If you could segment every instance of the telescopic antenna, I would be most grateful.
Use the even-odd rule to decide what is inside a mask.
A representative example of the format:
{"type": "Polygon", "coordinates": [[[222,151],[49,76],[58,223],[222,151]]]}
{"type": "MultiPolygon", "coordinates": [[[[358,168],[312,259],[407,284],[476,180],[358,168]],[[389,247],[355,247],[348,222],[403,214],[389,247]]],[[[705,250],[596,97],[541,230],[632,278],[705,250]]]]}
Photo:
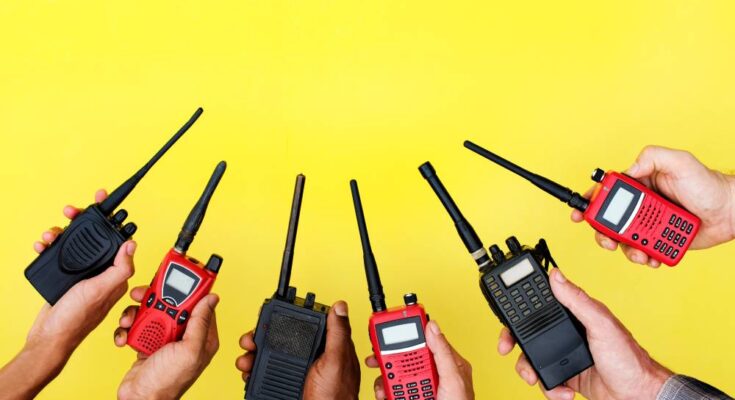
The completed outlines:
{"type": "Polygon", "coordinates": [[[199,107],[192,116],[156,154],[137,172],[111,193],[99,206],[100,211],[105,215],[111,214],[130,193],[151,168],[173,145],[196,121],[203,112],[203,108],[199,107]]]}
{"type": "Polygon", "coordinates": [[[288,228],[286,242],[283,255],[281,270],[277,291],[277,295],[282,298],[286,297],[289,286],[294,254],[295,242],[299,220],[305,182],[305,175],[299,174],[296,179],[294,194],[292,203],[291,212],[288,228]]]}
{"type": "Polygon", "coordinates": [[[195,236],[202,222],[212,196],[218,185],[225,171],[227,166],[225,161],[220,161],[216,167],[205,188],[201,196],[191,211],[184,224],[180,232],[174,247],[178,252],[183,254],[187,251],[195,236]]]}
{"type": "Polygon", "coordinates": [[[357,182],[353,179],[350,184],[352,195],[357,221],[362,246],[365,272],[368,284],[368,289],[370,296],[370,300],[373,312],[380,312],[386,309],[385,297],[375,259],[371,246],[357,182]]]}
{"type": "Polygon", "coordinates": [[[544,177],[531,172],[507,160],[488,150],[483,148],[468,140],[464,142],[464,146],[470,150],[486,158],[524,178],[536,186],[577,210],[584,212],[589,205],[589,201],[569,188],[563,186],[544,177]]]}
{"type": "Polygon", "coordinates": [[[426,162],[418,168],[422,175],[429,183],[433,190],[439,198],[441,202],[450,215],[463,242],[477,264],[481,268],[489,263],[490,259],[481,241],[472,227],[462,214],[454,201],[438,177],[433,167],[430,162],[426,162]]]}

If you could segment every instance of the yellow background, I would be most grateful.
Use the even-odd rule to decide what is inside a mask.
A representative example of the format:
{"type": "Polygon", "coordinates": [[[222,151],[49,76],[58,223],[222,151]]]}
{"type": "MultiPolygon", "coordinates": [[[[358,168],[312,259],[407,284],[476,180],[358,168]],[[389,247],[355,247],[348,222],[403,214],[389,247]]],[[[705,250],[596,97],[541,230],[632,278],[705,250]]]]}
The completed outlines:
{"type": "MultiPolygon", "coordinates": [[[[689,149],[713,168],[731,170],[735,124],[735,5],[730,1],[505,2],[347,1],[0,1],[0,132],[2,197],[0,243],[4,260],[0,361],[9,360],[20,347],[42,300],[23,277],[23,270],[34,257],[31,245],[48,226],[65,224],[60,212],[64,204],[88,205],[96,188],[116,186],[137,169],[200,104],[206,111],[201,119],[144,180],[123,205],[138,224],[135,285],[147,284],[217,161],[225,158],[230,165],[190,254],[203,258],[216,251],[226,260],[214,290],[223,297],[218,312],[222,348],[187,398],[241,398],[243,386],[234,365],[239,335],[254,326],[260,304],[275,289],[295,174],[302,172],[308,176],[292,282],[301,292],[315,291],[320,302],[348,300],[360,358],[371,351],[365,328],[370,311],[348,181],[358,178],[389,305],[400,304],[402,294],[414,290],[460,352],[472,361],[478,398],[538,399],[541,395],[514,375],[515,357],[500,358],[495,351],[499,325],[477,287],[477,274],[449,219],[416,168],[429,159],[487,246],[514,234],[529,245],[544,236],[567,274],[614,310],[652,355],[673,370],[698,377],[734,393],[733,244],[689,254],[678,268],[646,269],[595,247],[590,227],[568,223],[568,208],[462,148],[462,139],[470,138],[578,190],[587,189],[592,168],[625,169],[643,145],[651,143],[689,149]]],[[[80,347],[59,378],[44,391],[40,398],[110,398],[134,357],[132,350],[113,347],[112,334],[127,297],[80,347]]],[[[363,368],[361,398],[372,398],[372,382],[377,372],[363,368]]]]}

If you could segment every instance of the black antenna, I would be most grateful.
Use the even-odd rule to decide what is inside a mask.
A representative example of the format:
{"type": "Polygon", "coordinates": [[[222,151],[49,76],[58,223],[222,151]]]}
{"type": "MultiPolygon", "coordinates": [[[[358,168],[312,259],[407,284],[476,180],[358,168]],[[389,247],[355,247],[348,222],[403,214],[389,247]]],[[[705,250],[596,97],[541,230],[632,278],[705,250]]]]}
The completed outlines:
{"type": "Polygon", "coordinates": [[[433,167],[430,162],[426,162],[418,168],[422,175],[428,182],[453,220],[456,228],[464,244],[475,260],[479,267],[483,267],[489,263],[490,259],[481,241],[472,227],[462,214],[454,201],[438,177],[433,167]]]}
{"type": "Polygon", "coordinates": [[[227,165],[225,161],[220,161],[216,167],[205,188],[201,196],[191,211],[184,224],[180,232],[174,247],[180,253],[186,253],[196,234],[204,217],[211,198],[219,183],[226,169],[227,165]]]}
{"type": "Polygon", "coordinates": [[[474,152],[513,172],[529,181],[536,186],[574,208],[584,212],[589,205],[589,201],[577,193],[568,188],[563,186],[544,177],[531,172],[483,148],[468,140],[464,142],[464,146],[474,152]]]}
{"type": "Polygon", "coordinates": [[[280,276],[277,291],[277,295],[282,298],[286,297],[289,286],[294,254],[295,242],[299,220],[305,182],[305,176],[302,174],[298,174],[296,181],[289,222],[286,241],[283,256],[280,276]]]}
{"type": "Polygon", "coordinates": [[[137,172],[111,193],[99,206],[100,211],[105,215],[111,214],[130,193],[150,169],[173,145],[196,121],[204,110],[200,106],[192,116],[160,150],[137,172]]]}
{"type": "Polygon", "coordinates": [[[356,180],[352,179],[350,184],[352,195],[362,246],[365,272],[368,284],[368,289],[373,312],[378,312],[386,310],[385,298],[377,266],[370,242],[358,187],[356,180]]]}

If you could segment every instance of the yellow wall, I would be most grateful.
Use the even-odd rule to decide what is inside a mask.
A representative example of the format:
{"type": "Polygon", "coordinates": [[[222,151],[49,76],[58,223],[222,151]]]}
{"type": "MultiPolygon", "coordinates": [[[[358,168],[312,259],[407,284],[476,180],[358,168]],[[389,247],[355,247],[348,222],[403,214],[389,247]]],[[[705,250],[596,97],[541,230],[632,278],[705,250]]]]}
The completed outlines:
{"type": "MultiPolygon", "coordinates": [[[[21,274],[34,256],[31,245],[46,227],[65,223],[59,211],[65,203],[87,204],[98,187],[112,188],[129,175],[201,104],[206,113],[124,204],[139,227],[136,284],[147,284],[218,159],[226,159],[230,165],[190,254],[205,257],[214,250],[226,259],[215,289],[223,297],[218,312],[222,345],[216,359],[190,391],[189,398],[239,398],[243,386],[234,367],[238,336],[255,325],[259,305],[275,288],[295,174],[303,171],[308,178],[293,277],[295,287],[316,292],[318,301],[348,300],[360,358],[371,351],[365,329],[370,310],[347,180],[358,178],[389,304],[399,304],[403,293],[414,290],[457,347],[473,362],[478,398],[532,399],[541,396],[514,375],[515,357],[501,358],[494,351],[500,326],[477,288],[475,269],[443,209],[415,168],[429,158],[487,245],[514,234],[527,244],[545,236],[567,274],[612,308],[648,350],[665,365],[735,392],[732,298],[734,245],[689,254],[678,268],[654,270],[638,267],[595,247],[590,227],[569,223],[567,208],[460,147],[468,137],[582,191],[593,167],[625,169],[643,145],[653,143],[689,149],[712,167],[731,170],[735,121],[735,7],[731,1],[504,2],[348,1],[0,1],[0,130],[2,200],[0,239],[5,273],[0,285],[4,308],[0,360],[8,360],[19,347],[42,301],[21,274]]],[[[112,334],[125,299],[78,350],[60,377],[39,397],[44,398],[111,398],[135,353],[112,346],[112,334]]],[[[370,398],[375,371],[363,370],[362,398],[370,398]]]]}

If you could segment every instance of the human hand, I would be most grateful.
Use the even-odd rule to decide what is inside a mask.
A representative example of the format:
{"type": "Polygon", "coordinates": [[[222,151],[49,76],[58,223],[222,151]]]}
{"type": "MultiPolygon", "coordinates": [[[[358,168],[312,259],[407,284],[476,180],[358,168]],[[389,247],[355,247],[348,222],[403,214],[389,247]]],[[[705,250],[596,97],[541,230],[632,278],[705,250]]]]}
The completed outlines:
{"type": "MultiPolygon", "coordinates": [[[[635,162],[625,173],[683,207],[701,219],[702,224],[698,233],[691,245],[691,249],[705,249],[732,240],[735,236],[735,178],[707,168],[689,152],[656,146],[647,146],[642,151],[635,162]]],[[[651,258],[643,252],[625,245],[620,245],[627,259],[639,264],[646,264],[655,268],[660,266],[660,262],[651,258]]],[[[614,251],[618,248],[618,242],[596,231],[595,237],[598,244],[603,248],[614,251]]],[[[581,211],[574,210],[571,217],[574,222],[584,221],[581,211]]],[[[590,190],[585,197],[589,197],[593,190],[590,190]]]]}
{"type": "MultiPolygon", "coordinates": [[[[150,356],[140,353],[118,389],[118,398],[123,400],[134,399],[179,399],[203,372],[219,348],[219,343],[215,312],[219,299],[216,294],[210,293],[199,301],[193,309],[181,341],[166,344],[150,356]]],[[[123,313],[114,335],[115,346],[122,347],[126,345],[128,332],[134,321],[139,306],[129,306],[123,313]]],[[[130,294],[131,298],[140,304],[148,287],[142,286],[133,289],[130,294]]]]}
{"type": "MultiPolygon", "coordinates": [[[[591,400],[609,399],[614,400],[622,400],[633,399],[637,400],[654,399],[665,382],[673,374],[654,360],[649,355],[635,340],[632,335],[610,311],[605,305],[587,295],[584,291],[568,280],[557,268],[552,268],[550,282],[552,290],[557,300],[574,314],[586,329],[589,347],[596,364],[568,381],[563,385],[546,392],[539,382],[543,394],[550,400],[572,400],[576,392],[591,400]]],[[[516,364],[516,372],[531,386],[539,381],[537,375],[526,358],[522,353],[516,364]]],[[[516,344],[508,328],[502,328],[497,351],[502,355],[508,355],[516,344]]]]}
{"type": "MultiPolygon", "coordinates": [[[[358,399],[360,383],[360,366],[351,336],[351,329],[348,317],[348,308],[347,303],[338,300],[330,309],[327,319],[327,335],[324,353],[312,364],[307,376],[303,393],[303,399],[308,400],[337,399],[343,400],[358,399]]],[[[252,370],[255,357],[256,347],[252,331],[243,335],[240,339],[240,346],[247,352],[236,359],[236,368],[241,371],[243,380],[247,381],[252,370]]]]}
{"type": "MultiPolygon", "coordinates": [[[[472,378],[472,365],[460,355],[456,351],[447,340],[436,321],[430,321],[425,330],[426,342],[433,355],[439,377],[436,395],[436,400],[471,400],[475,399],[472,378]]],[[[383,400],[387,398],[383,384],[382,376],[378,376],[375,381],[374,388],[376,400],[383,400]]],[[[379,364],[375,356],[371,355],[364,361],[369,368],[378,368],[379,364]]]]}

